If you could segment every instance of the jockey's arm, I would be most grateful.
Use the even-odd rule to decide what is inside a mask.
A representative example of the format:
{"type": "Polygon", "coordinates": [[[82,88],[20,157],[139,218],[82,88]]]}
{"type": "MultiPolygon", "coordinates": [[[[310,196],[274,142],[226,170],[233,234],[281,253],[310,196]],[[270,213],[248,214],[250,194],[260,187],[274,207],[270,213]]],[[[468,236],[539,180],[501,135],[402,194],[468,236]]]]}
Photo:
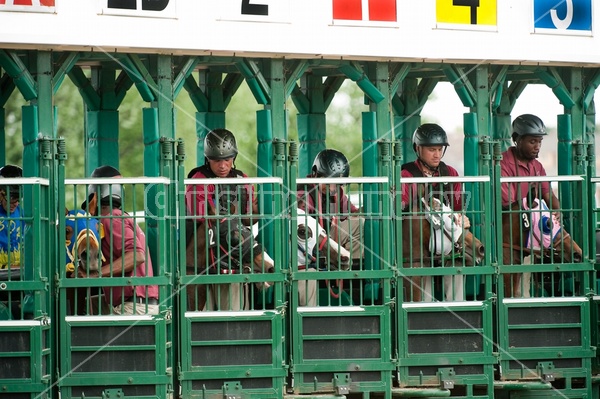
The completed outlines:
{"type": "Polygon", "coordinates": [[[78,268],[78,277],[90,277],[94,278],[99,277],[121,277],[131,272],[141,264],[145,262],[145,253],[142,251],[127,251],[124,256],[116,259],[103,265],[99,272],[91,269],[88,276],[86,269],[78,268]]]}

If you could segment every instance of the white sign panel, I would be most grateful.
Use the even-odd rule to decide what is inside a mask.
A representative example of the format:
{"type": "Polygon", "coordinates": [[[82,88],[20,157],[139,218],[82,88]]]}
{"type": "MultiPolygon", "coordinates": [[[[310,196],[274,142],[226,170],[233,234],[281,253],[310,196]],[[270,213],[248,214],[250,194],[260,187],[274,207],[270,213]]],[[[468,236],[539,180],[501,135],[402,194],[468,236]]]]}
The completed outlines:
{"type": "Polygon", "coordinates": [[[176,18],[176,4],[177,0],[100,0],[100,14],[148,17],[163,18],[176,18]]]}
{"type": "Polygon", "coordinates": [[[157,53],[165,54],[302,58],[359,59],[407,62],[440,61],[454,62],[527,64],[600,66],[600,37],[592,35],[593,26],[600,17],[600,7],[593,7],[599,0],[257,0],[0,0],[0,48],[34,48],[46,50],[157,53]],[[554,34],[531,34],[534,29],[536,33],[545,30],[554,34]],[[460,28],[438,29],[443,24],[460,28]]]}

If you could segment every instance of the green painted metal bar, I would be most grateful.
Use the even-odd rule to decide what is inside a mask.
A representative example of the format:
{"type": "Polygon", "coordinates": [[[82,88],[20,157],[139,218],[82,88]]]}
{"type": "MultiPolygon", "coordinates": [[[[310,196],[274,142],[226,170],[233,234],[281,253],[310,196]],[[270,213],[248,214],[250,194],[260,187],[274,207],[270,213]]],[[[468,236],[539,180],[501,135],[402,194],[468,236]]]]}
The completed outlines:
{"type": "Polygon", "coordinates": [[[544,70],[536,70],[535,75],[549,87],[554,93],[564,107],[568,109],[572,108],[575,104],[575,102],[564,84],[558,75],[555,68],[550,68],[552,74],[551,74],[544,70]]]}
{"type": "Polygon", "coordinates": [[[346,79],[340,76],[328,76],[323,84],[324,88],[323,93],[323,100],[324,110],[328,109],[333,99],[346,79]]]}
{"type": "Polygon", "coordinates": [[[475,106],[475,92],[470,83],[466,75],[461,70],[454,66],[451,65],[444,68],[442,68],[447,78],[454,87],[455,90],[464,106],[470,108],[475,106]]]}
{"type": "Polygon", "coordinates": [[[421,80],[417,88],[417,94],[418,102],[417,106],[419,111],[420,112],[428,100],[429,97],[435,88],[439,81],[439,79],[435,78],[426,78],[421,80]]]}
{"type": "Polygon", "coordinates": [[[297,82],[302,76],[307,69],[309,64],[306,60],[301,60],[294,66],[292,71],[288,77],[285,86],[285,96],[286,98],[290,97],[297,86],[297,82]]]}
{"type": "Polygon", "coordinates": [[[80,53],[76,52],[71,52],[63,55],[58,62],[60,66],[58,70],[56,71],[54,79],[54,86],[53,93],[56,94],[62,83],[70,70],[74,67],[76,62],[80,59],[80,53]]]}
{"type": "Polygon", "coordinates": [[[121,104],[125,97],[129,89],[134,85],[132,80],[125,71],[121,71],[117,77],[115,81],[114,95],[116,104],[121,104]]]}
{"type": "Polygon", "coordinates": [[[0,106],[0,161],[2,165],[6,165],[6,109],[0,106]]]}
{"type": "Polygon", "coordinates": [[[39,144],[37,140],[39,130],[38,123],[38,107],[35,105],[22,106],[22,126],[23,156],[24,176],[35,176],[39,174],[38,160],[39,156],[39,144]]]}
{"type": "Polygon", "coordinates": [[[307,97],[302,91],[300,87],[296,84],[295,84],[291,94],[291,98],[299,114],[306,114],[310,113],[310,102],[307,97]]]}
{"type": "Polygon", "coordinates": [[[79,90],[81,96],[83,100],[87,107],[88,111],[96,111],[100,109],[101,105],[101,98],[95,90],[91,83],[90,79],[87,78],[81,68],[76,66],[69,71],[68,70],[68,75],[71,80],[79,90]]]}
{"type": "Polygon", "coordinates": [[[397,115],[394,119],[396,139],[402,141],[403,145],[402,148],[403,152],[402,156],[405,162],[410,162],[415,160],[416,156],[413,150],[412,143],[412,135],[416,129],[421,123],[418,89],[418,80],[413,78],[406,78],[401,86],[401,93],[395,95],[392,101],[392,108],[397,115]]]}
{"type": "Polygon", "coordinates": [[[297,122],[299,146],[299,174],[303,177],[309,174],[314,159],[318,153],[326,148],[325,142],[326,136],[326,118],[325,113],[319,113],[315,114],[297,114],[297,122]]]}
{"type": "Polygon", "coordinates": [[[353,62],[354,63],[344,63],[338,67],[338,69],[356,83],[361,89],[369,98],[369,99],[375,103],[379,103],[381,101],[385,99],[385,97],[371,82],[358,64],[353,62]]]}
{"type": "Polygon", "coordinates": [[[494,74],[493,82],[490,88],[490,93],[495,93],[493,98],[491,107],[492,111],[497,109],[500,106],[503,96],[504,89],[506,81],[506,77],[508,70],[508,66],[502,66],[498,72],[494,74]]]}
{"type": "Polygon", "coordinates": [[[7,74],[3,74],[0,78],[0,107],[4,107],[16,87],[16,86],[12,78],[7,74]]]}
{"type": "Polygon", "coordinates": [[[135,84],[143,100],[147,102],[151,102],[156,101],[155,91],[157,86],[152,77],[143,63],[139,58],[139,56],[133,54],[129,54],[124,56],[119,57],[119,61],[123,64],[123,68],[135,84]]]}
{"type": "Polygon", "coordinates": [[[548,390],[553,389],[551,383],[539,381],[540,382],[530,381],[532,382],[506,381],[494,381],[494,388],[496,389],[510,391],[529,391],[548,390]]]}
{"type": "Polygon", "coordinates": [[[198,57],[188,57],[183,63],[176,76],[174,80],[173,85],[174,98],[177,98],[187,79],[192,73],[197,65],[199,61],[198,57]]]}
{"type": "Polygon", "coordinates": [[[185,80],[184,87],[188,93],[192,102],[197,110],[201,112],[207,112],[209,109],[209,99],[205,94],[200,88],[195,79],[192,75],[188,75],[185,80]]]}
{"type": "Polygon", "coordinates": [[[392,388],[392,397],[424,398],[450,397],[452,391],[448,390],[439,388],[392,388]]]}
{"type": "Polygon", "coordinates": [[[507,92],[507,96],[509,103],[508,108],[511,112],[514,107],[517,100],[525,89],[528,84],[527,82],[517,81],[513,81],[509,86],[507,92]]]}
{"type": "MultiPolygon", "coordinates": [[[[363,176],[378,176],[378,153],[377,145],[378,137],[376,116],[375,112],[362,112],[362,134],[363,176]]],[[[364,243],[365,249],[364,254],[365,270],[380,269],[375,265],[379,265],[378,258],[376,252],[379,248],[376,227],[374,223],[369,224],[365,220],[364,233],[364,243]],[[372,251],[367,251],[368,247],[372,251]]],[[[376,192],[370,192],[365,195],[364,213],[369,214],[376,214],[377,210],[377,204],[379,200],[379,194],[376,192]]],[[[379,286],[379,282],[374,282],[365,287],[366,295],[372,295],[373,300],[377,298],[379,286]]]]}
{"type": "Polygon", "coordinates": [[[490,92],[495,92],[500,86],[504,86],[509,68],[509,65],[504,65],[497,68],[491,67],[493,73],[492,82],[489,88],[490,92]]]}
{"type": "Polygon", "coordinates": [[[236,92],[244,81],[244,77],[240,74],[234,73],[229,73],[223,81],[222,86],[222,101],[225,108],[228,106],[236,92]]]}
{"type": "Polygon", "coordinates": [[[597,89],[600,84],[600,69],[597,70],[589,81],[585,89],[583,100],[583,109],[586,114],[588,109],[593,101],[597,89]]]}
{"type": "Polygon", "coordinates": [[[26,66],[15,52],[0,49],[0,65],[13,79],[15,84],[23,96],[26,101],[31,101],[38,97],[36,82],[28,70],[26,66]]]}
{"type": "MultiPolygon", "coordinates": [[[[168,55],[158,55],[157,60],[157,99],[156,104],[157,130],[150,128],[148,130],[144,129],[144,176],[164,176],[173,180],[174,176],[172,172],[173,144],[175,133],[174,90],[171,71],[172,67],[172,57],[168,55]],[[161,174],[168,173],[168,175],[161,174]]],[[[147,234],[155,275],[164,275],[166,271],[156,270],[160,265],[173,264],[174,259],[167,259],[165,251],[159,251],[159,247],[164,247],[164,241],[168,242],[168,235],[161,229],[165,227],[158,223],[158,219],[148,219],[147,224],[147,234]],[[158,259],[159,255],[163,259],[158,259]]],[[[157,215],[159,211],[163,211],[169,205],[165,204],[158,210],[157,198],[166,198],[162,188],[155,185],[146,189],[146,205],[151,215],[157,215]]],[[[163,299],[169,294],[165,291],[160,293],[163,299]]],[[[152,123],[152,128],[156,125],[152,123]]]]}
{"type": "Polygon", "coordinates": [[[301,96],[307,100],[307,112],[297,114],[297,120],[299,147],[299,170],[300,176],[305,176],[309,174],[315,156],[322,150],[326,148],[325,140],[326,138],[326,117],[325,113],[326,109],[324,102],[324,86],[321,82],[320,77],[309,74],[301,78],[303,90],[306,94],[301,96]]]}
{"type": "Polygon", "coordinates": [[[245,78],[247,83],[257,102],[262,105],[270,104],[271,100],[271,88],[260,72],[255,62],[245,59],[235,63],[241,73],[245,78]]]}
{"type": "Polygon", "coordinates": [[[412,65],[409,63],[403,63],[400,67],[400,69],[395,73],[391,83],[390,85],[390,89],[389,89],[391,93],[396,93],[404,80],[410,71],[412,65]]]}

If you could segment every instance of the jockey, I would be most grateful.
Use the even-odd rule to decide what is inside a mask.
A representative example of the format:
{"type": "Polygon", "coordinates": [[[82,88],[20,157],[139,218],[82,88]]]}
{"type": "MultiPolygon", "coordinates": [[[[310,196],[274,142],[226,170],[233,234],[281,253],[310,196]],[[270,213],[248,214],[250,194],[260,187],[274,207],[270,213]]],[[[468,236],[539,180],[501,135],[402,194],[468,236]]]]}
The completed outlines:
{"type": "MultiPolygon", "coordinates": [[[[91,215],[99,217],[104,237],[101,241],[101,249],[104,260],[100,271],[78,269],[78,277],[122,277],[127,276],[146,277],[152,277],[154,272],[144,233],[134,219],[121,210],[123,191],[120,184],[104,184],[99,186],[95,184],[90,184],[87,189],[88,197],[82,204],[82,209],[88,211],[91,215]]],[[[113,314],[158,314],[158,285],[144,286],[104,287],[105,299],[112,308],[113,314]]],[[[92,172],[91,177],[98,178],[122,178],[121,173],[112,166],[105,165],[97,168],[92,172]]]]}
{"type": "MultiPolygon", "coordinates": [[[[448,176],[455,177],[459,175],[456,169],[441,160],[449,146],[447,133],[440,125],[430,123],[420,125],[415,131],[412,140],[417,159],[413,162],[406,163],[401,166],[401,174],[402,178],[419,177],[435,177],[448,176]]],[[[431,184],[428,189],[432,189],[431,193],[440,199],[443,203],[459,213],[454,214],[456,223],[466,229],[470,227],[470,222],[467,216],[462,213],[463,207],[462,195],[463,191],[461,183],[455,182],[451,187],[449,183],[431,184]]],[[[443,276],[445,297],[446,301],[464,301],[464,276],[452,275],[443,276]]],[[[402,184],[402,210],[408,210],[411,204],[418,202],[418,192],[416,184],[402,184]]],[[[424,294],[425,301],[433,301],[433,295],[432,278],[425,278],[424,294]]]]}
{"type": "MultiPolygon", "coordinates": [[[[529,114],[526,114],[516,117],[512,124],[512,139],[515,145],[509,148],[502,153],[502,160],[500,161],[501,171],[501,176],[513,177],[518,176],[546,176],[546,172],[544,166],[537,160],[543,139],[547,134],[546,128],[543,122],[539,117],[529,114]]],[[[522,183],[511,183],[509,188],[509,183],[502,183],[502,206],[508,206],[518,200],[527,196],[530,188],[530,183],[524,182],[522,183]]],[[[556,210],[560,209],[560,205],[559,201],[550,188],[549,182],[543,182],[540,184],[541,190],[541,197],[546,203],[550,209],[556,210]]]]}
{"type": "MultiPolygon", "coordinates": [[[[0,201],[2,205],[0,208],[0,269],[19,267],[20,263],[21,247],[23,237],[21,236],[23,223],[21,219],[23,215],[23,211],[19,204],[21,191],[19,185],[6,184],[0,186],[0,201]]],[[[18,178],[22,177],[22,169],[14,165],[6,165],[0,169],[0,180],[7,178],[18,178]]]]}
{"type": "MultiPolygon", "coordinates": [[[[205,215],[209,214],[209,209],[218,210],[218,214],[224,216],[223,223],[219,223],[219,243],[228,253],[232,266],[231,272],[242,272],[241,267],[234,268],[233,264],[241,258],[245,264],[253,262],[256,267],[261,267],[263,250],[261,245],[251,247],[254,242],[251,232],[245,225],[250,225],[252,221],[248,218],[238,219],[231,219],[232,214],[243,215],[248,215],[259,212],[258,201],[254,196],[252,186],[243,183],[242,178],[247,177],[245,173],[235,168],[235,160],[238,154],[236,139],[232,132],[222,127],[209,132],[204,141],[204,165],[195,168],[189,172],[188,178],[240,178],[240,184],[217,185],[213,184],[201,185],[197,184],[189,185],[185,190],[187,215],[198,216],[197,221],[203,221],[205,215]],[[250,254],[254,255],[254,259],[250,259],[250,254]]],[[[214,308],[209,310],[238,310],[247,309],[247,295],[243,284],[212,284],[209,294],[209,302],[214,308]]]]}
{"type": "MultiPolygon", "coordinates": [[[[510,147],[502,153],[502,158],[500,162],[501,176],[505,177],[530,176],[547,176],[544,166],[537,160],[543,139],[547,134],[546,127],[540,118],[531,114],[524,114],[516,117],[512,124],[512,139],[515,145],[510,147]]],[[[507,207],[516,201],[526,197],[530,190],[530,182],[520,183],[502,183],[501,187],[502,203],[503,207],[507,207]]],[[[550,209],[554,211],[554,215],[559,221],[561,216],[556,213],[561,207],[558,199],[550,188],[548,181],[537,184],[536,190],[550,209]]],[[[531,296],[531,272],[522,273],[522,279],[513,296],[527,298],[531,296]]],[[[531,256],[525,256],[520,263],[525,265],[531,263],[531,256]]]]}
{"type": "MultiPolygon", "coordinates": [[[[364,222],[363,218],[348,215],[352,213],[358,213],[359,209],[351,203],[342,185],[311,184],[307,186],[299,186],[297,194],[298,207],[310,215],[318,219],[319,223],[326,231],[330,237],[351,252],[354,263],[359,262],[363,255],[363,246],[361,241],[364,222]]],[[[315,178],[342,177],[349,177],[350,169],[349,163],[345,155],[339,151],[331,149],[325,149],[318,153],[314,160],[310,174],[306,177],[315,178]]]]}
{"type": "MultiPolygon", "coordinates": [[[[243,178],[248,176],[243,172],[235,168],[235,160],[238,154],[238,150],[235,137],[228,129],[215,129],[207,134],[204,141],[204,153],[205,161],[204,165],[193,169],[188,173],[188,178],[243,178]]],[[[232,200],[240,206],[237,210],[242,214],[258,213],[258,199],[253,197],[252,186],[244,185],[241,191],[241,198],[237,198],[238,190],[237,184],[230,187],[218,186],[223,188],[218,191],[219,199],[215,198],[216,186],[211,184],[206,186],[196,185],[191,185],[186,188],[186,206],[188,214],[202,217],[206,214],[209,206],[218,207],[220,211],[228,211],[220,208],[228,206],[228,200],[232,200]],[[249,198],[254,198],[250,203],[249,198]]],[[[243,220],[248,224],[248,220],[243,220]]]]}
{"type": "MultiPolygon", "coordinates": [[[[413,177],[435,177],[446,176],[455,177],[459,175],[456,169],[441,160],[449,146],[447,134],[439,125],[430,123],[419,126],[415,131],[412,138],[413,148],[417,156],[417,160],[402,165],[402,169],[401,176],[406,178],[413,177]]],[[[457,182],[451,188],[449,183],[439,185],[435,183],[431,185],[435,194],[442,199],[443,202],[454,210],[459,211],[463,209],[462,196],[463,191],[461,184],[457,182]]],[[[416,185],[410,185],[404,184],[402,188],[402,208],[405,209],[417,200],[417,194],[416,185]]]]}

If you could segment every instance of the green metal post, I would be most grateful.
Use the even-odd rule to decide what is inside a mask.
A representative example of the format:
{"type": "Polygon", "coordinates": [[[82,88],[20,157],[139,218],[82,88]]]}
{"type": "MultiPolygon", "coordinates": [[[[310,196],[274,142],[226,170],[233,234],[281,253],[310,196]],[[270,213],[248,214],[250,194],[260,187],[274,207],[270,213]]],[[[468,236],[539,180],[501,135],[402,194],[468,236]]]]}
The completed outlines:
{"type": "Polygon", "coordinates": [[[300,176],[305,176],[309,174],[314,159],[318,153],[326,148],[325,140],[326,138],[326,116],[323,110],[323,113],[297,114],[297,118],[299,147],[299,172],[300,176]]]}
{"type": "MultiPolygon", "coordinates": [[[[378,158],[376,142],[377,142],[376,115],[374,112],[362,112],[363,160],[363,176],[378,176],[378,158]]],[[[377,252],[379,248],[379,225],[377,221],[365,220],[364,227],[364,270],[379,269],[378,255],[377,252]]],[[[379,194],[376,191],[365,193],[365,213],[368,214],[376,213],[379,194]]],[[[376,300],[378,297],[380,282],[372,281],[365,284],[365,299],[376,300]]]]}

